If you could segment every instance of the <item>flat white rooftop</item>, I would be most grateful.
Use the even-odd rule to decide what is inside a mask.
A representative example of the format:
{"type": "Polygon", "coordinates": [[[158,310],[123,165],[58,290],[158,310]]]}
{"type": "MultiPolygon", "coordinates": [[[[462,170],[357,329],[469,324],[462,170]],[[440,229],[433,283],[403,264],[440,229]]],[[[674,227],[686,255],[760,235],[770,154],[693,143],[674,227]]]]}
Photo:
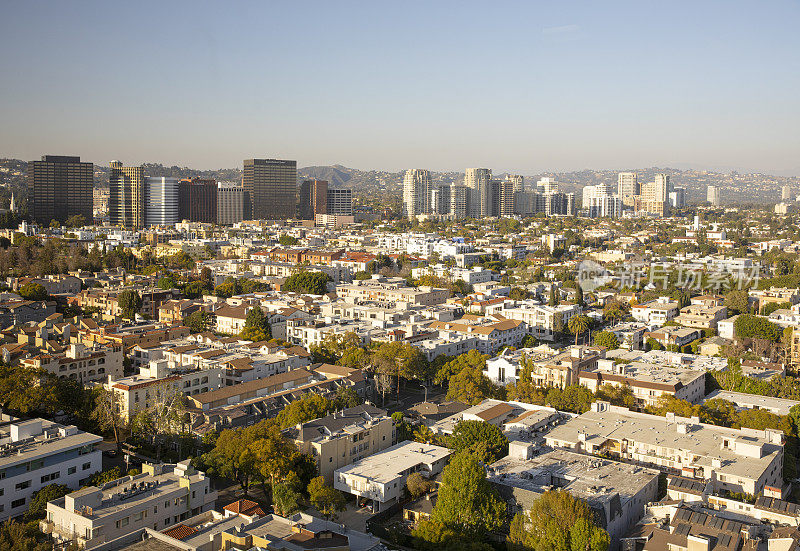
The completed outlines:
{"type": "Polygon", "coordinates": [[[335,471],[337,477],[341,474],[360,477],[378,483],[387,483],[396,479],[402,472],[421,464],[429,465],[441,459],[447,458],[452,452],[450,449],[438,446],[408,441],[405,441],[335,471]]]}

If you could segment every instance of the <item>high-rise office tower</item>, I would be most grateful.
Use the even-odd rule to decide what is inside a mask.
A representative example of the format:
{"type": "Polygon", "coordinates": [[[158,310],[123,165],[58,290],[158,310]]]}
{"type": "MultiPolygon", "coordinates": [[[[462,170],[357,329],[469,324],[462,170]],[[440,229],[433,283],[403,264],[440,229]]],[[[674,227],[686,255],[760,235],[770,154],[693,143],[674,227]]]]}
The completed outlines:
{"type": "Polygon", "coordinates": [[[537,187],[541,193],[545,194],[549,194],[558,193],[559,189],[558,182],[554,178],[550,177],[541,177],[537,183],[537,187]]]}
{"type": "Polygon", "coordinates": [[[122,162],[116,160],[110,162],[109,185],[109,200],[108,204],[109,220],[111,224],[130,229],[139,229],[145,226],[145,175],[143,167],[139,166],[124,167],[122,162]]]}
{"type": "Polygon", "coordinates": [[[406,217],[411,218],[419,214],[426,214],[430,212],[430,204],[431,180],[429,171],[422,169],[410,169],[405,172],[403,186],[403,197],[404,213],[406,217]]]}
{"type": "Polygon", "coordinates": [[[462,185],[452,185],[450,188],[450,204],[449,213],[456,218],[463,218],[467,216],[470,210],[471,189],[462,185]]]}
{"type": "Polygon", "coordinates": [[[507,174],[504,180],[512,182],[512,189],[513,193],[525,191],[524,180],[524,175],[507,174]]]}
{"type": "Polygon", "coordinates": [[[485,217],[493,215],[495,201],[494,203],[495,196],[499,196],[499,193],[493,194],[492,173],[491,169],[483,168],[467,168],[465,174],[464,185],[470,189],[470,211],[468,215],[475,217],[485,217]]]}
{"type": "Polygon", "coordinates": [[[707,188],[707,201],[713,206],[718,206],[721,204],[720,191],[719,187],[710,185],[707,188]]]}
{"type": "Polygon", "coordinates": [[[217,185],[217,223],[221,225],[232,225],[244,219],[245,197],[246,193],[241,185],[235,182],[219,182],[217,185]]]}
{"type": "Polygon", "coordinates": [[[213,179],[196,178],[182,179],[179,183],[179,212],[180,220],[188,220],[194,222],[217,223],[217,201],[218,189],[217,182],[213,179]]]}
{"type": "Polygon", "coordinates": [[[669,175],[661,173],[655,175],[654,185],[655,183],[654,192],[654,200],[657,201],[668,202],[669,193],[673,191],[673,187],[669,175]]]}
{"type": "Polygon", "coordinates": [[[179,216],[179,184],[177,178],[165,177],[145,177],[144,189],[145,219],[145,226],[164,225],[173,225],[180,221],[179,216]]]}
{"type": "Polygon", "coordinates": [[[685,188],[679,187],[675,187],[669,195],[669,201],[670,207],[677,208],[684,208],[686,205],[685,192],[686,192],[685,188]]]}
{"type": "Polygon", "coordinates": [[[604,183],[592,186],[584,186],[582,194],[582,208],[586,209],[587,214],[590,218],[605,217],[617,217],[621,215],[622,209],[622,202],[619,196],[611,193],[611,187],[604,183]]]}
{"type": "Polygon", "coordinates": [[[317,214],[327,214],[328,190],[328,182],[324,180],[311,179],[305,180],[301,183],[299,195],[299,218],[302,220],[314,220],[317,214]]]}
{"type": "Polygon", "coordinates": [[[512,216],[515,212],[515,193],[523,193],[521,190],[515,192],[515,188],[517,187],[517,183],[513,180],[506,179],[500,183],[500,210],[499,215],[505,217],[512,216]]]}
{"type": "Polygon", "coordinates": [[[792,197],[792,187],[789,185],[784,185],[781,189],[781,197],[782,201],[790,200],[792,197]]]}
{"type": "Polygon", "coordinates": [[[626,206],[633,206],[634,202],[634,197],[641,194],[641,188],[639,183],[637,174],[632,172],[622,172],[618,174],[617,190],[617,194],[626,206]]]}
{"type": "Polygon", "coordinates": [[[297,163],[293,160],[263,159],[244,159],[243,186],[248,195],[247,199],[249,203],[246,209],[250,217],[255,219],[278,220],[290,219],[295,217],[295,207],[297,188],[297,163]]]}
{"type": "Polygon", "coordinates": [[[330,215],[345,216],[353,216],[353,205],[352,190],[350,189],[338,188],[327,188],[326,209],[326,213],[330,215]]]}
{"type": "Polygon", "coordinates": [[[65,156],[43,155],[40,161],[32,161],[27,164],[27,175],[32,218],[38,223],[44,225],[56,220],[63,223],[72,216],[82,215],[88,224],[93,221],[93,163],[81,162],[79,156],[65,156]]]}

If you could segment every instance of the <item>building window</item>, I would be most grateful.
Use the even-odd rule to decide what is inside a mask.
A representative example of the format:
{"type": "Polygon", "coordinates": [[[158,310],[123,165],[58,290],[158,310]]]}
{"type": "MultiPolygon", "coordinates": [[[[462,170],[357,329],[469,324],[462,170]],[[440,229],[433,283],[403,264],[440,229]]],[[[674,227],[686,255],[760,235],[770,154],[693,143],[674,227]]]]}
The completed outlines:
{"type": "Polygon", "coordinates": [[[88,470],[90,467],[91,469],[91,463],[89,462],[82,464],[82,470],[88,470]]]}
{"type": "Polygon", "coordinates": [[[25,498],[21,498],[11,502],[11,507],[14,508],[20,507],[24,505],[25,503],[25,498]]]}
{"type": "Polygon", "coordinates": [[[77,467],[73,466],[68,468],[68,475],[75,474],[77,470],[77,467]]]}
{"type": "Polygon", "coordinates": [[[31,480],[27,480],[19,483],[17,483],[15,487],[17,491],[29,488],[31,485],[31,480]]]}

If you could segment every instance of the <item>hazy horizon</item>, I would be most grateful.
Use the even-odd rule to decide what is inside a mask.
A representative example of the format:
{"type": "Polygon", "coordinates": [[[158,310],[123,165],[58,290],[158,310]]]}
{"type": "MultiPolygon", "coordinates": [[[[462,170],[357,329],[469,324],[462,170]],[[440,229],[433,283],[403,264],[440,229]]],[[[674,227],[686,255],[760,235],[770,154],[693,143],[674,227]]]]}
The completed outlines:
{"type": "Polygon", "coordinates": [[[32,161],[44,154],[77,155],[101,165],[118,158],[127,164],[154,162],[200,169],[241,168],[242,159],[254,157],[296,158],[300,167],[338,164],[362,170],[390,170],[418,167],[439,171],[462,171],[471,165],[524,174],[647,167],[746,172],[800,176],[800,105],[795,97],[800,78],[799,4],[791,2],[677,2],[652,5],[635,2],[507,3],[491,6],[469,2],[379,4],[306,2],[293,4],[235,2],[223,4],[178,1],[126,4],[37,2],[8,4],[0,25],[3,82],[0,86],[0,156],[32,161]]]}

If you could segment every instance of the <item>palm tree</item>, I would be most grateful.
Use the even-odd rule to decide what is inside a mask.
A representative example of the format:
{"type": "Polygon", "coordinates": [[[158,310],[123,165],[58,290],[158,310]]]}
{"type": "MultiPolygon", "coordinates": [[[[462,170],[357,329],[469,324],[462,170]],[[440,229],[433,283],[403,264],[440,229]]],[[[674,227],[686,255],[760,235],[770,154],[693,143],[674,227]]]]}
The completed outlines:
{"type": "Polygon", "coordinates": [[[575,345],[579,344],[578,343],[578,337],[589,329],[590,323],[591,320],[586,316],[581,314],[571,317],[568,322],[568,328],[575,336],[575,345]]]}

